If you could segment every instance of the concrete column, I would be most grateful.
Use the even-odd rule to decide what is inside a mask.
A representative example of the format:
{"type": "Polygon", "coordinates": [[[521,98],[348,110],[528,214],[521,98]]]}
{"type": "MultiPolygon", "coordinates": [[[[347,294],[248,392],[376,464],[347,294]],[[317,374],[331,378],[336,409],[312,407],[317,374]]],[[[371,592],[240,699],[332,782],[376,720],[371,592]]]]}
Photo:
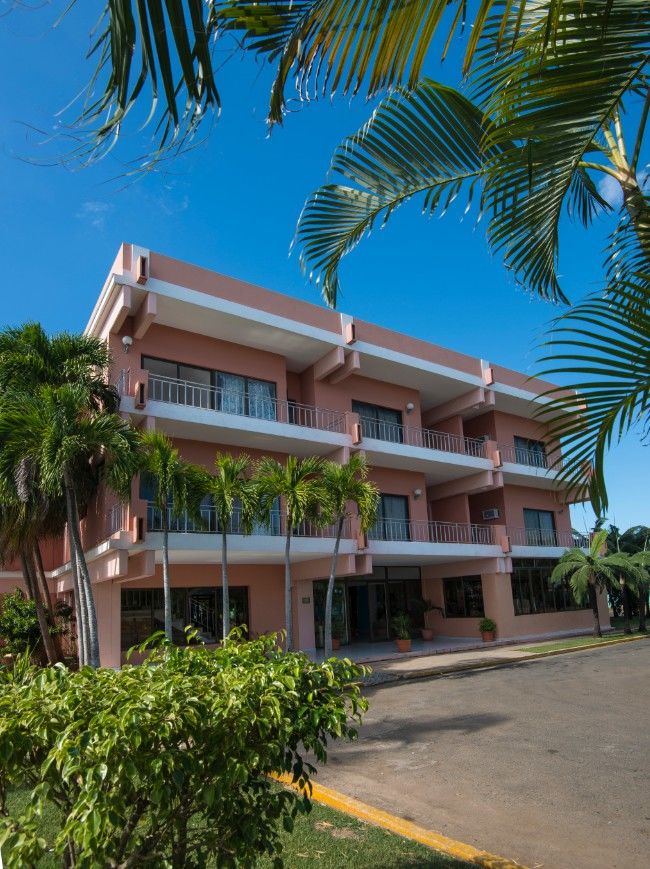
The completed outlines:
{"type": "Polygon", "coordinates": [[[97,613],[98,630],[100,651],[100,664],[105,667],[121,667],[121,589],[120,585],[110,580],[92,585],[97,613]]]}
{"type": "Polygon", "coordinates": [[[295,642],[296,648],[309,652],[315,652],[314,608],[313,593],[313,580],[299,580],[294,583],[294,622],[296,635],[295,642]]]}

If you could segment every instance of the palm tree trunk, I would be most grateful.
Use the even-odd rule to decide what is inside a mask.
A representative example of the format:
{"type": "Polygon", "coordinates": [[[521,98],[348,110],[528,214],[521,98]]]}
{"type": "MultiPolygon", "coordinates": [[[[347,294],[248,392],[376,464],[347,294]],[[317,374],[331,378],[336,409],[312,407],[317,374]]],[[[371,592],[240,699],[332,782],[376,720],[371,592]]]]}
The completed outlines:
{"type": "Polygon", "coordinates": [[[29,597],[33,601],[35,608],[43,650],[47,659],[50,664],[56,663],[56,653],[52,642],[52,638],[49,633],[49,628],[41,596],[37,587],[33,563],[30,563],[29,554],[24,551],[20,554],[21,561],[21,565],[29,597]]]}
{"type": "Polygon", "coordinates": [[[335,584],[337,562],[344,520],[344,515],[339,517],[336,537],[326,595],[324,638],[324,655],[326,659],[332,656],[332,617],[333,595],[335,584]]]}
{"type": "Polygon", "coordinates": [[[599,619],[598,602],[597,593],[595,584],[591,583],[589,585],[589,599],[593,614],[594,620],[593,637],[602,637],[601,627],[599,619]]]}
{"type": "Polygon", "coordinates": [[[222,637],[225,642],[230,632],[230,615],[229,592],[229,582],[227,560],[227,531],[225,526],[222,526],[222,620],[222,637]]]}
{"type": "Polygon", "coordinates": [[[75,598],[75,609],[77,621],[77,640],[79,660],[79,667],[85,666],[89,660],[89,652],[86,599],[84,590],[79,579],[79,567],[77,554],[70,534],[71,563],[73,583],[75,598]]]}
{"type": "Polygon", "coordinates": [[[68,524],[77,561],[79,587],[84,600],[87,632],[87,646],[88,656],[86,663],[92,667],[100,667],[100,660],[96,612],[90,577],[81,540],[79,516],[75,491],[70,471],[66,470],[64,474],[64,483],[68,524]]]}
{"type": "Polygon", "coordinates": [[[293,648],[293,630],[292,607],[292,586],[291,575],[290,548],[292,532],[292,522],[287,518],[287,522],[285,546],[285,616],[286,638],[286,651],[291,651],[293,648]]]}
{"type": "MultiPolygon", "coordinates": [[[[56,625],[56,616],[49,589],[47,583],[40,547],[38,541],[34,541],[32,549],[33,562],[35,566],[36,584],[40,591],[47,613],[50,625],[56,625]]],[[[53,635],[51,638],[55,654],[56,662],[63,662],[64,657],[59,635],[53,635]]]]}
{"type": "Polygon", "coordinates": [[[639,618],[638,631],[642,633],[647,633],[646,621],[646,617],[648,593],[648,588],[642,585],[639,589],[639,618]]]}
{"type": "Polygon", "coordinates": [[[169,533],[169,508],[166,503],[162,510],[163,524],[163,585],[164,607],[164,630],[167,641],[171,643],[173,638],[172,625],[171,590],[169,563],[169,543],[168,539],[169,533]]]}
{"type": "Polygon", "coordinates": [[[623,610],[624,620],[624,634],[632,634],[631,621],[631,605],[629,589],[627,585],[623,580],[619,578],[619,583],[621,590],[623,610]]]}

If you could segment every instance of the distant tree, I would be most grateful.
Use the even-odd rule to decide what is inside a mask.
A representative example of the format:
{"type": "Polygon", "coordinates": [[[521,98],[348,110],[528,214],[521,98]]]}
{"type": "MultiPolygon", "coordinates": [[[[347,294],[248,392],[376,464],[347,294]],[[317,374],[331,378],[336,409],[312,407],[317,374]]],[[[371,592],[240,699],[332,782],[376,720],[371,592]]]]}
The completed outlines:
{"type": "Polygon", "coordinates": [[[629,556],[622,553],[603,554],[606,549],[607,531],[601,530],[594,534],[589,551],[585,553],[580,547],[566,551],[553,570],[551,577],[552,583],[559,584],[568,581],[577,603],[581,603],[587,598],[592,609],[594,621],[594,636],[602,637],[598,608],[598,593],[607,591],[619,585],[619,577],[623,576],[626,582],[636,583],[642,574],[639,566],[631,561],[629,556]]]}
{"type": "Polygon", "coordinates": [[[284,464],[271,457],[263,457],[256,467],[255,482],[258,491],[260,515],[263,521],[268,522],[278,500],[280,500],[284,524],[285,542],[285,607],[286,647],[288,652],[293,648],[292,588],[290,547],[293,533],[302,522],[312,519],[316,519],[318,502],[321,491],[321,477],[323,462],[317,457],[297,458],[289,455],[284,464]]]}
{"type": "Polygon", "coordinates": [[[169,561],[169,540],[170,520],[185,513],[198,520],[200,503],[207,489],[207,475],[203,469],[182,459],[178,450],[170,439],[162,432],[153,430],[143,433],[141,437],[141,445],[143,449],[142,471],[147,475],[153,486],[153,506],[161,515],[163,542],[162,552],[163,564],[164,628],[166,639],[171,643],[173,638],[172,621],[171,588],[169,561]]]}

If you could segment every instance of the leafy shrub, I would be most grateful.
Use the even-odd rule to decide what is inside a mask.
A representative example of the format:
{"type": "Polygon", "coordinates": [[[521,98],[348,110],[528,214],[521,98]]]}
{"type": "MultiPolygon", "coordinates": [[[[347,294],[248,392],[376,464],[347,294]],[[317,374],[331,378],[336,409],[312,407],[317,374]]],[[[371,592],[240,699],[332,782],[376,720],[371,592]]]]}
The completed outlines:
{"type": "Polygon", "coordinates": [[[391,624],[394,632],[397,639],[403,640],[407,640],[411,638],[412,630],[412,623],[410,617],[407,613],[398,613],[392,620],[391,624]]]}
{"type": "Polygon", "coordinates": [[[479,624],[479,632],[492,632],[496,631],[497,626],[494,620],[487,618],[482,618],[479,624]]]}
{"type": "Polygon", "coordinates": [[[231,642],[213,652],[202,646],[154,648],[146,665],[72,672],[61,666],[37,671],[23,659],[13,671],[0,673],[0,803],[11,785],[28,785],[33,794],[20,818],[0,818],[0,845],[7,867],[33,865],[48,846],[38,835],[38,823],[47,800],[59,807],[62,820],[53,846],[55,855],[76,867],[185,866],[252,866],[260,854],[275,855],[280,866],[279,826],[291,831],[296,812],[310,810],[308,798],[278,787],[266,777],[273,772],[287,772],[306,785],[315,769],[303,760],[302,751],[312,752],[320,763],[326,761],[327,738],[354,738],[354,726],[365,709],[357,681],[364,671],[349,661],[332,659],[318,666],[302,653],[279,653],[275,635],[248,642],[231,642]]]}
{"type": "Polygon", "coordinates": [[[26,598],[21,590],[17,589],[15,591],[4,596],[0,616],[0,639],[4,640],[6,651],[12,654],[20,654],[29,649],[34,650],[40,642],[40,631],[34,602],[26,598]]]}

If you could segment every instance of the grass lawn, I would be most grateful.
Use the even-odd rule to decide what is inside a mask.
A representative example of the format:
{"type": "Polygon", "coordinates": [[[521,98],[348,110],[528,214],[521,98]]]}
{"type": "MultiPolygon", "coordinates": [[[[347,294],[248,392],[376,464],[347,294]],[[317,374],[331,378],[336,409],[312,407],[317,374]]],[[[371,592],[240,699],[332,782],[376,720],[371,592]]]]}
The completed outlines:
{"type": "MultiPolygon", "coordinates": [[[[592,636],[585,636],[569,638],[528,647],[521,650],[533,653],[551,651],[596,645],[613,640],[623,638],[631,635],[625,635],[623,631],[623,619],[612,619],[611,623],[614,628],[614,630],[606,634],[601,638],[596,638],[592,636]]],[[[631,624],[633,632],[632,636],[640,636],[638,633],[638,619],[633,619],[631,624]]]]}
{"type": "MultiPolygon", "coordinates": [[[[470,869],[476,865],[459,861],[421,845],[332,810],[328,807],[314,803],[310,815],[299,815],[292,834],[283,833],[283,856],[287,869],[300,869],[317,865],[323,869],[470,869]]],[[[9,795],[9,813],[22,811],[28,797],[28,790],[21,790],[9,795]]],[[[55,809],[44,816],[42,835],[47,840],[52,840],[57,830],[55,809]]],[[[62,865],[52,857],[47,857],[38,864],[40,869],[48,869],[62,865]]],[[[259,860],[258,866],[265,869],[273,865],[270,859],[259,860]]]]}

